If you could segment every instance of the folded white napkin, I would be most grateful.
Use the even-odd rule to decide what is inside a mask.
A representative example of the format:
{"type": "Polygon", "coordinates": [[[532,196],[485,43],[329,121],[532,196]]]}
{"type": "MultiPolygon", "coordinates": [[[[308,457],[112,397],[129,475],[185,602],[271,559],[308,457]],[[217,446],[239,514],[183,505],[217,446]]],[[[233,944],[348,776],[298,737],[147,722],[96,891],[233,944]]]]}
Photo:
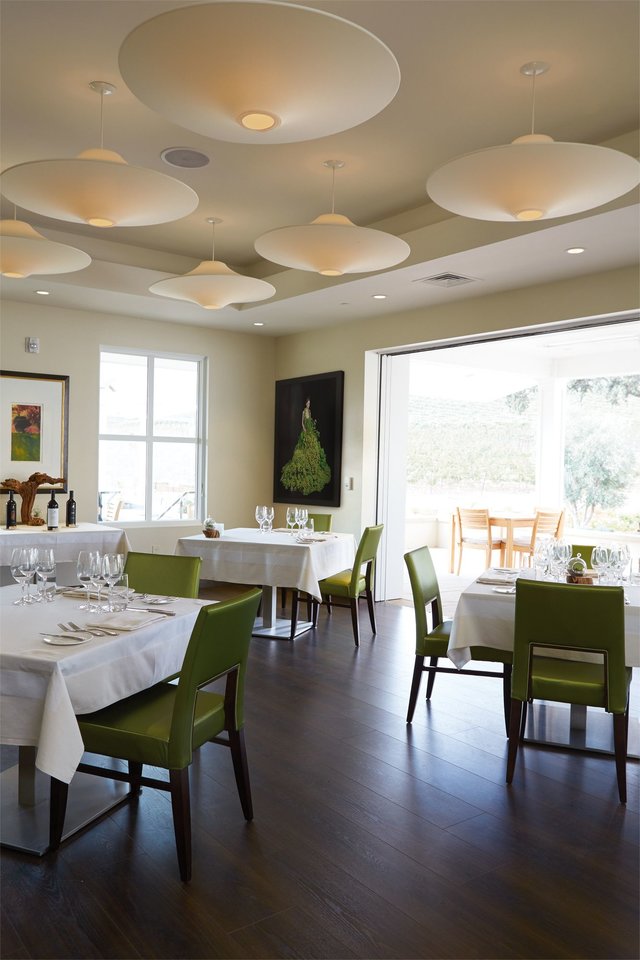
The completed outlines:
{"type": "Polygon", "coordinates": [[[488,572],[488,573],[477,578],[476,582],[481,584],[502,585],[513,585],[518,576],[516,572],[509,574],[501,574],[488,572]]]}
{"type": "Polygon", "coordinates": [[[112,613],[88,623],[88,627],[115,629],[113,630],[130,631],[135,630],[145,626],[153,622],[166,619],[163,615],[144,611],[127,610],[122,612],[112,613]]]}

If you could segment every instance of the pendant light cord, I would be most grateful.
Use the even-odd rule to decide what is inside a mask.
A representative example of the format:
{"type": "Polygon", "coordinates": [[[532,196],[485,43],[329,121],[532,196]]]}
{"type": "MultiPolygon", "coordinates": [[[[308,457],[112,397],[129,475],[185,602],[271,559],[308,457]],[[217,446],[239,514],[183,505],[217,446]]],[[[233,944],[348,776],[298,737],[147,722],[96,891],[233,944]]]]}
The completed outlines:
{"type": "Polygon", "coordinates": [[[535,121],[535,90],[536,76],[537,74],[534,68],[532,75],[532,92],[531,115],[531,135],[535,134],[534,133],[535,121]]]}

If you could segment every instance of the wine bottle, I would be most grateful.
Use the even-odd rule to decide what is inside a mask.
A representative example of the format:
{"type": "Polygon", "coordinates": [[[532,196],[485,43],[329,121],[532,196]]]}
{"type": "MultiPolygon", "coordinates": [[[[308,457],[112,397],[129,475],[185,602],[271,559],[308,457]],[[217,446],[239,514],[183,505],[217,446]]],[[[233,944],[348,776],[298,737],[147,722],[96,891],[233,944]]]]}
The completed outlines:
{"type": "Polygon", "coordinates": [[[76,517],[77,511],[76,506],[76,502],[74,498],[74,492],[72,489],[66,504],[66,527],[76,527],[76,517]]]}
{"type": "Polygon", "coordinates": [[[13,491],[9,491],[9,498],[6,505],[6,528],[9,529],[17,526],[16,509],[16,505],[13,491]]]}
{"type": "Polygon", "coordinates": [[[55,491],[51,489],[51,498],[47,506],[47,526],[48,530],[54,530],[58,529],[59,521],[59,508],[58,503],[55,498],[55,491]]]}

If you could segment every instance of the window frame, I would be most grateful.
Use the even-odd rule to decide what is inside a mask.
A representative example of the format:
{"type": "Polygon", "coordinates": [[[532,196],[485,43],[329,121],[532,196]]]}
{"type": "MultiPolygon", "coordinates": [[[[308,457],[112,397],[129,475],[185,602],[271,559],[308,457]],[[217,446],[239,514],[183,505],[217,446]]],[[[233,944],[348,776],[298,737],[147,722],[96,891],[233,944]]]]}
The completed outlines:
{"type": "MultiPolygon", "coordinates": [[[[146,358],[147,388],[145,433],[140,435],[103,433],[98,431],[99,448],[102,441],[123,441],[145,444],[145,518],[141,520],[118,520],[118,525],[137,526],[202,523],[205,514],[207,469],[207,419],[208,365],[207,356],[146,349],[101,345],[99,349],[99,378],[101,377],[103,357],[107,354],[142,357],[146,358]],[[156,359],[166,359],[196,363],[197,369],[197,390],[196,430],[194,438],[169,437],[153,434],[154,413],[153,406],[156,359]],[[195,444],[196,461],[194,518],[182,521],[174,518],[162,519],[153,519],[151,515],[153,507],[153,443],[195,444]]],[[[99,395],[98,416],[100,421],[101,398],[99,395]]],[[[98,478],[100,475],[100,455],[98,451],[98,478]]]]}

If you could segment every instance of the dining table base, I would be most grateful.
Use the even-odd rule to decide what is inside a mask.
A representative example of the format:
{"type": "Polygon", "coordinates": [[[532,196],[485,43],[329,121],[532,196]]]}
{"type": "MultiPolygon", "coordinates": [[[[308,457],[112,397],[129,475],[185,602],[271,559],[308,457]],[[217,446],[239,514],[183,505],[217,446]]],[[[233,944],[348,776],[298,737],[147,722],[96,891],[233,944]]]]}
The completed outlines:
{"type": "MultiPolygon", "coordinates": [[[[21,748],[20,762],[0,772],[0,846],[42,857],[49,849],[50,778],[36,769],[29,770],[29,752],[32,748],[21,748]]],[[[98,817],[117,806],[127,799],[129,792],[128,784],[78,772],[74,776],[69,788],[67,812],[63,840],[76,833],[98,817]]]]}
{"type": "Polygon", "coordinates": [[[314,628],[313,622],[306,620],[296,620],[295,624],[292,620],[277,617],[277,588],[264,585],[262,589],[262,597],[260,615],[255,621],[251,636],[264,638],[292,640],[314,628]]]}
{"type": "MultiPolygon", "coordinates": [[[[536,701],[528,706],[526,727],[522,743],[614,756],[612,716],[603,711],[542,701],[536,701]]],[[[640,760],[640,725],[631,717],[629,724],[627,756],[628,760],[640,760]]]]}

